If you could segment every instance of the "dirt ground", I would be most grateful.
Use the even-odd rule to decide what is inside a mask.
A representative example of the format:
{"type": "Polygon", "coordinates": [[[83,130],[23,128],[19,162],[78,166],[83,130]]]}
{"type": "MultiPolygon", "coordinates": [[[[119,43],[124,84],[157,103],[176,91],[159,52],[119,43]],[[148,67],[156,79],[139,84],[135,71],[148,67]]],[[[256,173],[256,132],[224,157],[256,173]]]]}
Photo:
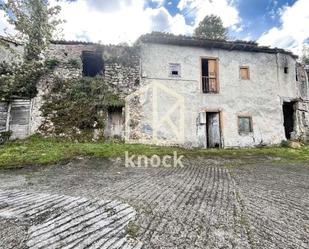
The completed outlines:
{"type": "Polygon", "coordinates": [[[67,164],[25,168],[17,170],[0,170],[0,248],[152,248],[268,248],[309,248],[309,165],[283,163],[273,159],[259,159],[255,158],[232,160],[214,158],[208,159],[200,157],[184,159],[184,167],[158,168],[125,168],[123,160],[93,159],[78,159],[67,164]]]}

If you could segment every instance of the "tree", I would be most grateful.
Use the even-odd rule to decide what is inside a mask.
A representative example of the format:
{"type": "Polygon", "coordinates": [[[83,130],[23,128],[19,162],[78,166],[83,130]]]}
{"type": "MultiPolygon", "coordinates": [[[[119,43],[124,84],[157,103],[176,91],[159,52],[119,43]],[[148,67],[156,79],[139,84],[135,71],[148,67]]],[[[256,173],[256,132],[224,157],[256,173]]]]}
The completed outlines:
{"type": "Polygon", "coordinates": [[[199,24],[199,25],[194,31],[194,36],[202,38],[213,39],[221,39],[226,40],[228,37],[228,31],[223,25],[223,23],[220,17],[215,15],[207,15],[199,24]]]}
{"type": "Polygon", "coordinates": [[[302,53],[301,58],[301,62],[306,65],[309,65],[309,46],[307,45],[303,45],[302,53]]]}
{"type": "Polygon", "coordinates": [[[59,13],[61,9],[57,6],[51,7],[48,2],[48,0],[7,0],[6,3],[1,3],[0,7],[7,15],[8,20],[10,24],[14,25],[15,29],[17,33],[13,38],[18,41],[25,45],[25,54],[24,54],[26,61],[34,60],[38,60],[43,52],[49,44],[57,25],[62,21],[55,18],[59,13]]]}
{"type": "MultiPolygon", "coordinates": [[[[4,62],[0,62],[0,99],[7,99],[7,100],[18,97],[27,97],[31,98],[35,96],[37,92],[36,86],[42,75],[46,73],[48,69],[42,55],[50,43],[57,25],[62,22],[56,18],[60,10],[60,6],[51,7],[48,2],[48,0],[7,0],[7,1],[0,3],[0,10],[4,11],[10,24],[14,26],[16,31],[16,35],[7,35],[13,40],[24,45],[24,60],[20,61],[4,62]]],[[[15,56],[19,56],[17,52],[15,56]]]]}

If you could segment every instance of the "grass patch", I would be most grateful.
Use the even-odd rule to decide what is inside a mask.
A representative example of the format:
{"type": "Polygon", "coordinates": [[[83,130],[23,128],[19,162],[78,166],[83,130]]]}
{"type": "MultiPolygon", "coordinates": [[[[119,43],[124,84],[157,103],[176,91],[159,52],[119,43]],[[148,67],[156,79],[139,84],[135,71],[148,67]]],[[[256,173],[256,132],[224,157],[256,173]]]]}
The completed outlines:
{"type": "Polygon", "coordinates": [[[127,233],[130,238],[135,239],[138,237],[139,233],[139,226],[132,221],[131,220],[128,224],[127,229],[127,233]]]}
{"type": "Polygon", "coordinates": [[[90,156],[102,158],[112,157],[124,157],[125,150],[131,154],[151,156],[155,154],[160,156],[167,155],[172,155],[174,151],[185,156],[198,156],[221,157],[234,158],[250,156],[267,156],[278,157],[295,162],[309,162],[309,145],[304,146],[300,149],[296,149],[279,147],[273,147],[242,149],[194,149],[190,150],[177,147],[165,147],[136,144],[128,144],[107,142],[93,143],[88,142],[78,143],[72,141],[49,138],[42,138],[38,136],[33,136],[25,140],[12,141],[0,146],[0,167],[4,168],[17,167],[22,167],[26,165],[38,165],[55,163],[72,159],[78,156],[90,156]]]}

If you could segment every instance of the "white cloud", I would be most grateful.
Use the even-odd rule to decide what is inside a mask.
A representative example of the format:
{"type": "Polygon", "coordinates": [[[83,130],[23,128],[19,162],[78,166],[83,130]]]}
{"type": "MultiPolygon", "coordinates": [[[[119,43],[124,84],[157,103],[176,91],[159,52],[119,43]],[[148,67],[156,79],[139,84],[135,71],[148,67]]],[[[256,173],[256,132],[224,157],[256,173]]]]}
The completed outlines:
{"type": "Polygon", "coordinates": [[[199,25],[199,22],[203,20],[206,15],[214,14],[222,18],[224,27],[230,27],[234,25],[239,24],[241,20],[239,16],[239,13],[237,9],[234,5],[234,1],[230,0],[180,0],[178,7],[183,13],[185,15],[192,16],[195,20],[195,26],[199,25]]]}
{"type": "Polygon", "coordinates": [[[298,54],[300,53],[302,46],[305,40],[309,38],[309,11],[308,13],[309,5],[309,0],[299,0],[289,7],[285,6],[280,12],[280,19],[282,24],[280,28],[274,27],[263,34],[258,40],[259,43],[263,45],[269,45],[275,47],[279,47],[289,49],[298,54]]]}
{"type": "Polygon", "coordinates": [[[186,25],[185,20],[185,19],[182,15],[178,14],[173,17],[170,14],[164,7],[161,7],[157,9],[149,9],[151,8],[146,9],[146,13],[147,18],[150,18],[150,21],[151,25],[150,30],[155,31],[161,31],[170,32],[176,34],[187,34],[192,32],[193,27],[186,25]]]}
{"type": "Polygon", "coordinates": [[[100,41],[105,44],[110,43],[116,44],[122,42],[134,42],[140,35],[154,30],[159,31],[168,31],[176,33],[187,33],[192,32],[192,27],[186,25],[184,17],[180,15],[173,16],[162,6],[154,9],[148,8],[144,8],[145,4],[144,0],[114,0],[112,5],[107,6],[105,5],[96,8],[90,3],[96,1],[90,0],[79,0],[72,2],[60,1],[62,2],[56,2],[56,0],[52,0],[53,4],[57,4],[62,7],[61,18],[66,20],[66,23],[62,24],[61,28],[63,28],[64,38],[70,40],[88,40],[96,42],[100,41]]]}
{"type": "Polygon", "coordinates": [[[15,34],[15,31],[14,26],[9,23],[8,24],[7,18],[4,12],[2,11],[0,11],[0,35],[5,36],[8,34],[13,35],[11,34],[15,34]]]}

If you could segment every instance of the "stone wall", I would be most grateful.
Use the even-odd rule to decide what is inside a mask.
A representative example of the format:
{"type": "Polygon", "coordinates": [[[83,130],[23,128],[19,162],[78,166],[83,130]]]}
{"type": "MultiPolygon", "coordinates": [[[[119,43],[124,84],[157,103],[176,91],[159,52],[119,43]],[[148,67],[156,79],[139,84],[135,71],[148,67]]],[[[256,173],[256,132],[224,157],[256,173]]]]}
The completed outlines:
{"type": "Polygon", "coordinates": [[[294,131],[292,135],[292,139],[307,142],[309,142],[309,101],[299,101],[295,103],[294,108],[294,131]]]}
{"type": "Polygon", "coordinates": [[[103,45],[87,43],[78,43],[60,42],[51,45],[47,53],[47,59],[52,59],[60,61],[63,66],[69,69],[68,73],[72,74],[73,70],[79,78],[82,76],[82,51],[99,51],[102,55],[103,58],[105,71],[102,77],[109,83],[114,90],[121,93],[125,96],[134,91],[139,86],[140,80],[140,58],[139,49],[136,47],[123,46],[103,45]],[[70,62],[75,61],[79,64],[79,68],[74,68],[70,67],[70,62]]]}
{"type": "Polygon", "coordinates": [[[38,90],[38,94],[33,100],[31,123],[31,134],[39,132],[45,135],[53,135],[54,129],[54,125],[51,121],[51,116],[57,114],[51,113],[43,117],[42,108],[46,96],[51,93],[50,92],[55,77],[58,77],[66,79],[75,78],[77,79],[83,77],[82,52],[85,51],[101,51],[104,62],[104,74],[100,76],[110,87],[112,91],[118,94],[123,98],[138,88],[140,81],[140,64],[139,51],[136,47],[113,46],[106,46],[94,44],[58,42],[56,44],[52,44],[48,49],[46,59],[57,64],[54,69],[53,72],[43,77],[37,86],[38,90]]]}

